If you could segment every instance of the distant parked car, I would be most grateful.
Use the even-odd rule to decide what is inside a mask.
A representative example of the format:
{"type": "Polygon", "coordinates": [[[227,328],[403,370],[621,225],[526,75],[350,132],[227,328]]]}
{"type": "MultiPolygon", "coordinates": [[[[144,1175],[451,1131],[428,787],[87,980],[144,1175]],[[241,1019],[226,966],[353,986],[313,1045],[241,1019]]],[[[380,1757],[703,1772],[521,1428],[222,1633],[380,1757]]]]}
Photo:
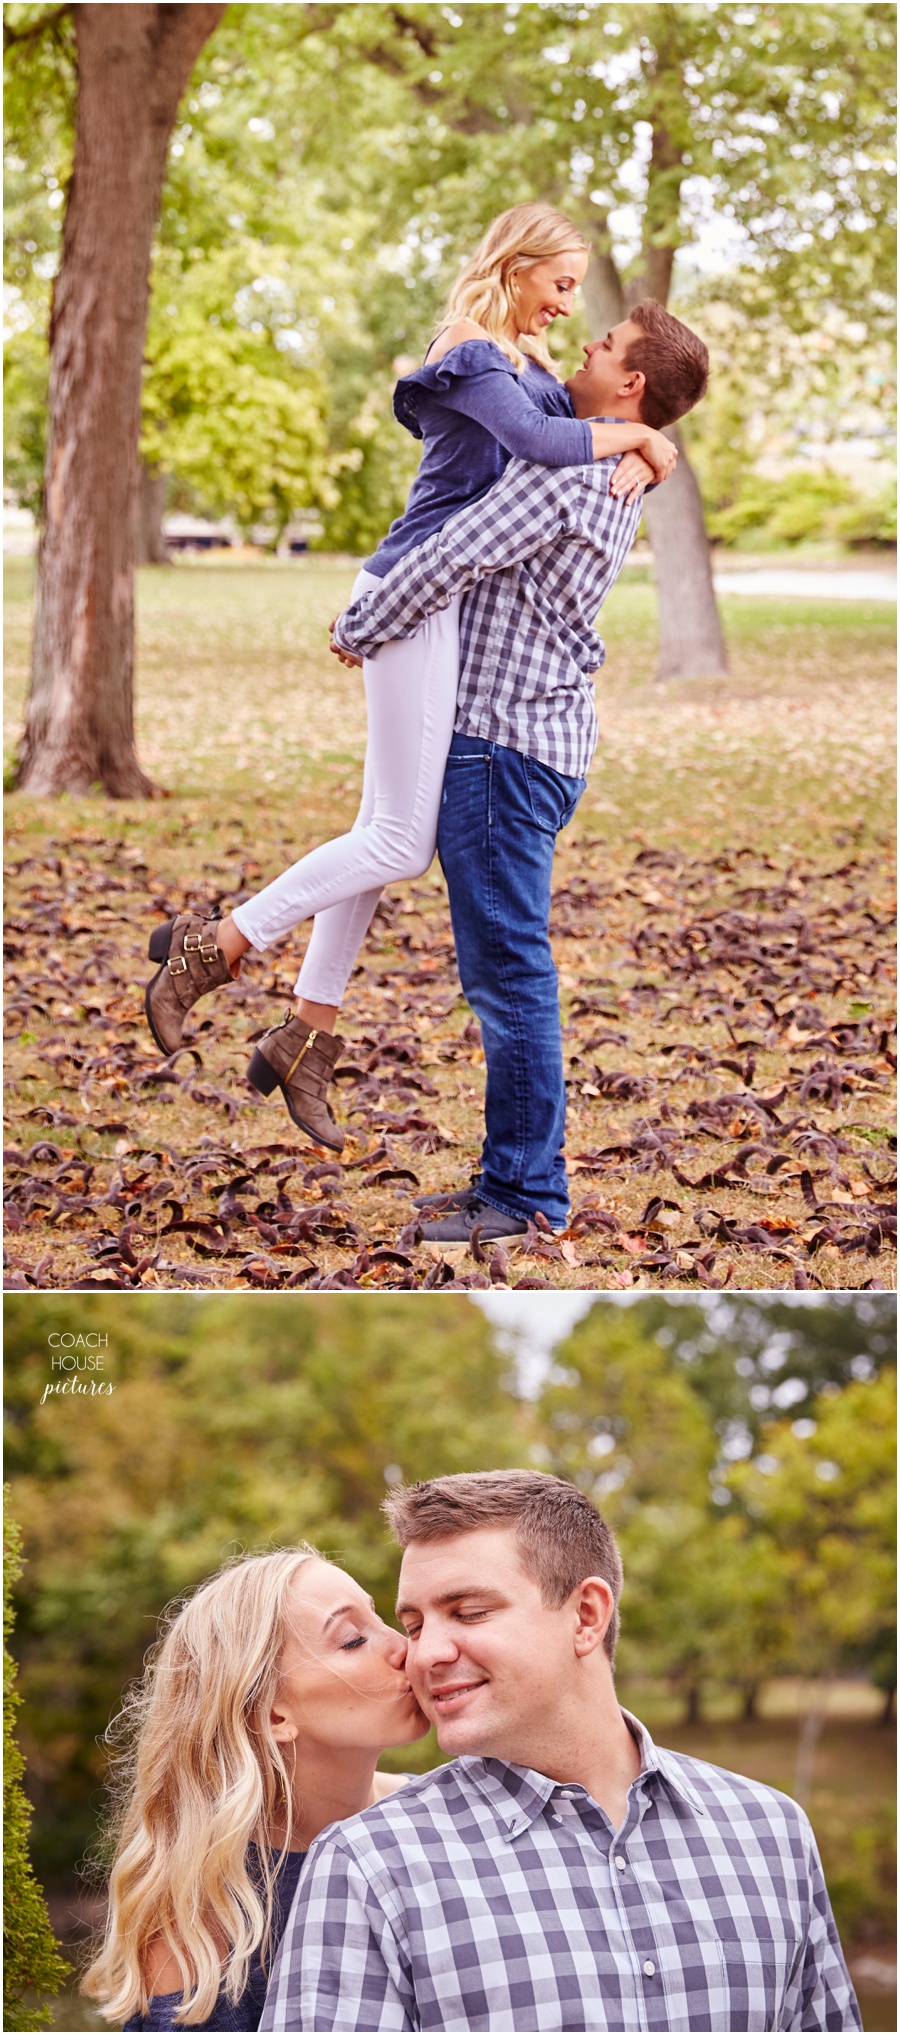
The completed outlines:
{"type": "Polygon", "coordinates": [[[174,514],[165,518],[163,524],[163,535],[167,550],[178,552],[206,552],[221,548],[231,548],[233,540],[228,531],[222,526],[204,519],[183,514],[174,514]]]}

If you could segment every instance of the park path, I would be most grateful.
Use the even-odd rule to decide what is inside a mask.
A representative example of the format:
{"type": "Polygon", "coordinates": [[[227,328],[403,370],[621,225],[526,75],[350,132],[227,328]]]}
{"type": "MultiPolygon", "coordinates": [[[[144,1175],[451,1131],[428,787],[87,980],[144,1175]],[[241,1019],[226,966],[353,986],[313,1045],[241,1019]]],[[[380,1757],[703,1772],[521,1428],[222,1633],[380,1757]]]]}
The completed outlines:
{"type": "Polygon", "coordinates": [[[828,571],[817,569],[764,567],[757,570],[714,571],[714,584],[717,594],[821,599],[897,601],[896,572],[877,569],[836,569],[828,571]]]}

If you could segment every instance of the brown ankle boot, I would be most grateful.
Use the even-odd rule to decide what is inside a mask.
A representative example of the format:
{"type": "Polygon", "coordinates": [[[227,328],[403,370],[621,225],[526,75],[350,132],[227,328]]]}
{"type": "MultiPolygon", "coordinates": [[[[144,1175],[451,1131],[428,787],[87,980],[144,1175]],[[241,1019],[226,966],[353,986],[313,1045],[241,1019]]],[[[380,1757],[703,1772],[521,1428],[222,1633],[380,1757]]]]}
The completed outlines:
{"type": "Polygon", "coordinates": [[[341,1047],[340,1039],[311,1028],[298,1016],[289,1011],[283,1023],[267,1032],[253,1053],[248,1070],[248,1079],[259,1092],[268,1096],[276,1085],[280,1087],[293,1122],[315,1142],[337,1152],[341,1151],[345,1138],[327,1103],[327,1090],[341,1047]]]}
{"type": "Polygon", "coordinates": [[[185,913],[155,929],[149,941],[149,957],[162,963],[145,993],[145,1010],[154,1041],[167,1057],[181,1045],[185,1017],[194,1003],[207,992],[232,980],[230,965],[216,944],[216,920],[194,913],[185,913]]]}

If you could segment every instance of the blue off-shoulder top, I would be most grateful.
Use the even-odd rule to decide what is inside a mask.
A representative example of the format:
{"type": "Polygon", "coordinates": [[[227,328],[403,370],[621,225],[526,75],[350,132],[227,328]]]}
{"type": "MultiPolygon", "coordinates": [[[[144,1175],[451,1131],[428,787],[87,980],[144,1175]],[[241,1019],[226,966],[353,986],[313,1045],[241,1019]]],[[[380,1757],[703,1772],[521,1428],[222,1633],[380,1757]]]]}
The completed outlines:
{"type": "Polygon", "coordinates": [[[398,380],[394,394],[394,414],[411,433],[424,441],[423,457],[404,511],[365,564],[371,573],[382,577],[413,547],[435,532],[458,510],[483,495],[497,481],[513,455],[555,468],[593,462],[590,424],[576,419],[568,392],[548,371],[532,360],[521,374],[492,340],[465,340],[435,361],[398,380]]]}
{"type": "MultiPolygon", "coordinates": [[[[232,2005],[221,1991],[211,2016],[201,2024],[191,2024],[197,2030],[222,2031],[222,2035],[234,2035],[234,2031],[253,2031],[259,2028],[266,1996],[268,1977],[258,1950],[252,1956],[247,1986],[237,2001],[232,2005]]],[[[283,1934],[306,1856],[305,1852],[272,1853],[273,1862],[281,1861],[275,1883],[268,1971],[272,1966],[276,1950],[283,1934]]],[[[151,1995],[147,2017],[134,2016],[123,2024],[125,2031],[175,2031],[180,2025],[176,2018],[183,2002],[183,1992],[177,1991],[151,1995]]],[[[248,1865],[253,1873],[256,1846],[250,1845],[248,1865]]]]}

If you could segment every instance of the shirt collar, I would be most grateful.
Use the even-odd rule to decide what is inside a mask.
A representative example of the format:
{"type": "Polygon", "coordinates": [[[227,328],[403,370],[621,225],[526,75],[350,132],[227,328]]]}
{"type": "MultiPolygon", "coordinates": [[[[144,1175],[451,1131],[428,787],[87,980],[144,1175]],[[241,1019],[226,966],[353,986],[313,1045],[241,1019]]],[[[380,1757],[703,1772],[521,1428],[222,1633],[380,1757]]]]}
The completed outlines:
{"type": "Polygon", "coordinates": [[[639,1778],[658,1773],[670,1788],[682,1797],[697,1814],[706,1815],[706,1807],[699,1793],[684,1773],[677,1755],[667,1750],[656,1747],[648,1730],[634,1715],[623,1709],[622,1714],[634,1737],[641,1753],[641,1772],[639,1778]]]}
{"type": "MultiPolygon", "coordinates": [[[[491,1757],[463,1756],[455,1763],[490,1805],[511,1836],[519,1835],[535,1821],[562,1784],[535,1770],[491,1757]]],[[[648,1730],[630,1713],[623,1709],[621,1713],[636,1742],[641,1755],[640,1781],[657,1776],[698,1814],[706,1815],[706,1808],[699,1794],[685,1775],[676,1756],[655,1746],[648,1730]]],[[[587,1793],[574,1781],[566,1787],[575,1796],[587,1793]]]]}

